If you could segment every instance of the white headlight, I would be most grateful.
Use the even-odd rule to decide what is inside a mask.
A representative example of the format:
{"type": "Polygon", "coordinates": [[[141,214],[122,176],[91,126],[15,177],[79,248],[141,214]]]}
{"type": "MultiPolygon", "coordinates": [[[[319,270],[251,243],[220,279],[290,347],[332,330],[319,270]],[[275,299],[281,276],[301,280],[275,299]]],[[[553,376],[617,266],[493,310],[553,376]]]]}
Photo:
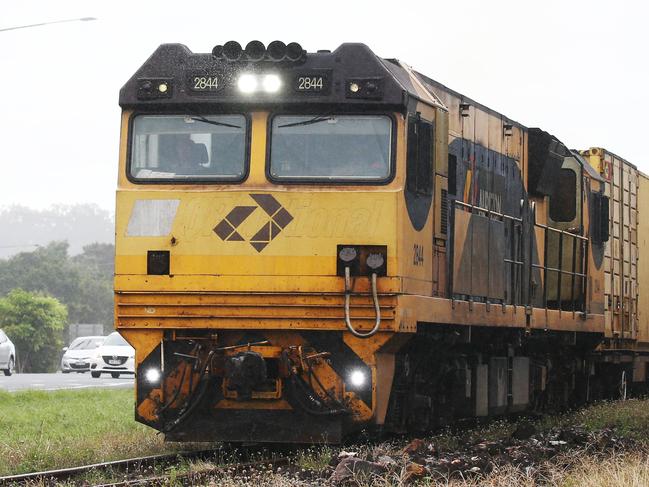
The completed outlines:
{"type": "Polygon", "coordinates": [[[363,371],[359,370],[353,370],[349,376],[349,380],[350,384],[354,387],[361,387],[365,384],[367,379],[366,375],[363,371]]]}
{"type": "Polygon", "coordinates": [[[268,74],[263,77],[262,85],[265,92],[270,93],[274,93],[278,92],[282,85],[280,77],[276,75],[272,74],[268,74]]]}
{"type": "Polygon", "coordinates": [[[243,93],[254,93],[257,89],[258,81],[256,76],[251,74],[242,74],[238,80],[238,86],[239,90],[243,93]]]}
{"type": "Polygon", "coordinates": [[[154,368],[149,368],[145,373],[145,378],[148,382],[153,384],[159,382],[161,375],[160,371],[158,369],[154,368]]]}

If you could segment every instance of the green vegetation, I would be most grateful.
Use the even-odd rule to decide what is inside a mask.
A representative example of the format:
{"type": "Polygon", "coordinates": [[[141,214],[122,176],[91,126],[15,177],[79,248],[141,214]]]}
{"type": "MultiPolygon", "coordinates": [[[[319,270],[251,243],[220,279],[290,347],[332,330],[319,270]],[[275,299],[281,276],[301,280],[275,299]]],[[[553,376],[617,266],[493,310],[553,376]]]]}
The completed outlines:
{"type": "Polygon", "coordinates": [[[295,462],[298,467],[302,469],[314,471],[320,471],[324,469],[328,466],[334,455],[334,450],[328,445],[318,447],[314,446],[298,452],[295,462]]]}
{"type": "MultiPolygon", "coordinates": [[[[93,244],[85,246],[82,254],[69,257],[67,242],[53,242],[32,252],[19,253],[7,260],[0,260],[0,300],[4,295],[10,302],[11,316],[0,319],[0,323],[17,347],[17,363],[21,372],[44,372],[56,370],[62,346],[68,343],[67,322],[74,323],[102,323],[106,333],[113,330],[113,293],[112,289],[114,246],[109,244],[93,244]],[[51,327],[49,322],[34,314],[34,299],[30,300],[19,290],[37,294],[42,301],[44,296],[55,298],[67,309],[67,319],[63,318],[63,326],[51,327]],[[49,341],[46,347],[33,346],[24,338],[31,335],[35,337],[48,335],[49,341]]],[[[0,316],[7,314],[2,310],[0,316]]]]}
{"type": "Polygon", "coordinates": [[[623,402],[602,402],[559,419],[562,424],[581,424],[588,430],[593,431],[608,428],[614,429],[619,436],[633,439],[641,443],[649,444],[649,399],[631,399],[623,402]]]}
{"type": "Polygon", "coordinates": [[[0,296],[8,294],[12,290],[18,288],[32,292],[37,292],[55,297],[67,306],[70,323],[102,323],[112,329],[113,312],[112,303],[112,287],[114,252],[114,246],[110,244],[91,244],[84,247],[82,253],[74,256],[69,256],[69,247],[68,242],[60,241],[50,243],[31,252],[24,252],[17,254],[6,260],[0,260],[0,296]]]}
{"type": "Polygon", "coordinates": [[[46,392],[32,391],[9,393],[0,392],[0,475],[8,475],[73,466],[145,455],[165,453],[187,449],[186,445],[167,443],[152,429],[135,422],[133,408],[133,390],[109,390],[95,389],[86,390],[46,392]]]}
{"type": "MultiPolygon", "coordinates": [[[[0,476],[155,454],[166,453],[207,446],[167,443],[152,429],[135,422],[133,418],[133,392],[129,390],[94,390],[0,393],[0,476]]],[[[538,430],[579,426],[594,432],[610,428],[619,437],[634,439],[633,450],[567,450],[557,457],[540,463],[530,470],[508,465],[487,474],[466,479],[454,478],[442,484],[428,477],[412,480],[417,485],[448,485],[468,487],[483,485],[539,485],[539,478],[544,479],[543,485],[562,487],[649,485],[649,463],[645,452],[649,446],[649,399],[620,402],[600,403],[579,411],[542,419],[534,423],[538,430]]],[[[338,455],[339,449],[331,446],[320,446],[297,451],[291,466],[278,473],[262,472],[238,472],[227,468],[215,477],[216,485],[284,485],[319,485],[333,471],[329,464],[338,455]]],[[[401,451],[409,439],[394,439],[389,442],[344,446],[345,450],[357,452],[360,458],[376,459],[387,455],[396,462],[384,475],[369,479],[358,478],[358,485],[399,485],[407,476],[409,459],[401,451]]],[[[498,421],[482,427],[456,434],[450,431],[427,439],[440,450],[448,451],[467,442],[491,440],[508,437],[517,425],[506,421],[498,421]]],[[[179,474],[189,471],[199,472],[215,466],[227,459],[221,458],[215,462],[189,461],[154,469],[146,475],[179,474]]],[[[119,472],[89,473],[84,480],[90,483],[99,483],[120,478],[119,472]]]]}
{"type": "Polygon", "coordinates": [[[62,346],[61,334],[66,324],[67,314],[66,308],[55,298],[37,295],[16,288],[5,298],[0,298],[0,326],[11,338],[17,350],[16,363],[19,372],[28,371],[43,372],[56,368],[59,350],[62,346]]]}

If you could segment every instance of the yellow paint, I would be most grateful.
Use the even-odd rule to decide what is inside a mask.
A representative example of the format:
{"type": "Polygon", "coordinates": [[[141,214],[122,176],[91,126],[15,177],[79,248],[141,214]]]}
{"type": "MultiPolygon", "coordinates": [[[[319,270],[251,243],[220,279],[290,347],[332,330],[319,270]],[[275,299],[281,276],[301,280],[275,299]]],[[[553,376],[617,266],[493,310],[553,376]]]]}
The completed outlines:
{"type": "Polygon", "coordinates": [[[466,202],[471,203],[471,197],[472,175],[472,171],[471,169],[467,169],[464,190],[464,196],[463,201],[466,202]]]}

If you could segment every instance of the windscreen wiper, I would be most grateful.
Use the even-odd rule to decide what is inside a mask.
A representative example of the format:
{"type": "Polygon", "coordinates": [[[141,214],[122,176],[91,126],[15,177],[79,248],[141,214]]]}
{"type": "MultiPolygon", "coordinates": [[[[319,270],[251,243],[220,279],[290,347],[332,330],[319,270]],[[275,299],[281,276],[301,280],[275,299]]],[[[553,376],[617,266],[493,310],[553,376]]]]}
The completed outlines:
{"type": "Polygon", "coordinates": [[[234,128],[243,128],[239,126],[238,125],[215,121],[214,120],[210,120],[202,116],[196,115],[189,118],[192,120],[201,122],[213,125],[234,128]]]}
{"type": "Polygon", "coordinates": [[[319,123],[324,121],[333,120],[336,118],[332,116],[317,116],[308,120],[281,125],[278,126],[278,128],[282,128],[309,125],[319,123]]]}

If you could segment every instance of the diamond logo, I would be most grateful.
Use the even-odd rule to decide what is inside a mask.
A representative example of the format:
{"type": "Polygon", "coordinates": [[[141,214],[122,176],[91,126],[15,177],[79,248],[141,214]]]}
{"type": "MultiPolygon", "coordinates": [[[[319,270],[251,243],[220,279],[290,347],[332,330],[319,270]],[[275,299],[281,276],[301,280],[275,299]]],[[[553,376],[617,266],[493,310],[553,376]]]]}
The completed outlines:
{"type": "Polygon", "coordinates": [[[213,229],[215,234],[224,241],[246,241],[237,229],[257,208],[261,208],[269,218],[256,233],[250,238],[249,243],[257,252],[261,252],[294,218],[272,195],[266,194],[248,194],[256,204],[255,206],[237,206],[230,211],[213,229]]]}

